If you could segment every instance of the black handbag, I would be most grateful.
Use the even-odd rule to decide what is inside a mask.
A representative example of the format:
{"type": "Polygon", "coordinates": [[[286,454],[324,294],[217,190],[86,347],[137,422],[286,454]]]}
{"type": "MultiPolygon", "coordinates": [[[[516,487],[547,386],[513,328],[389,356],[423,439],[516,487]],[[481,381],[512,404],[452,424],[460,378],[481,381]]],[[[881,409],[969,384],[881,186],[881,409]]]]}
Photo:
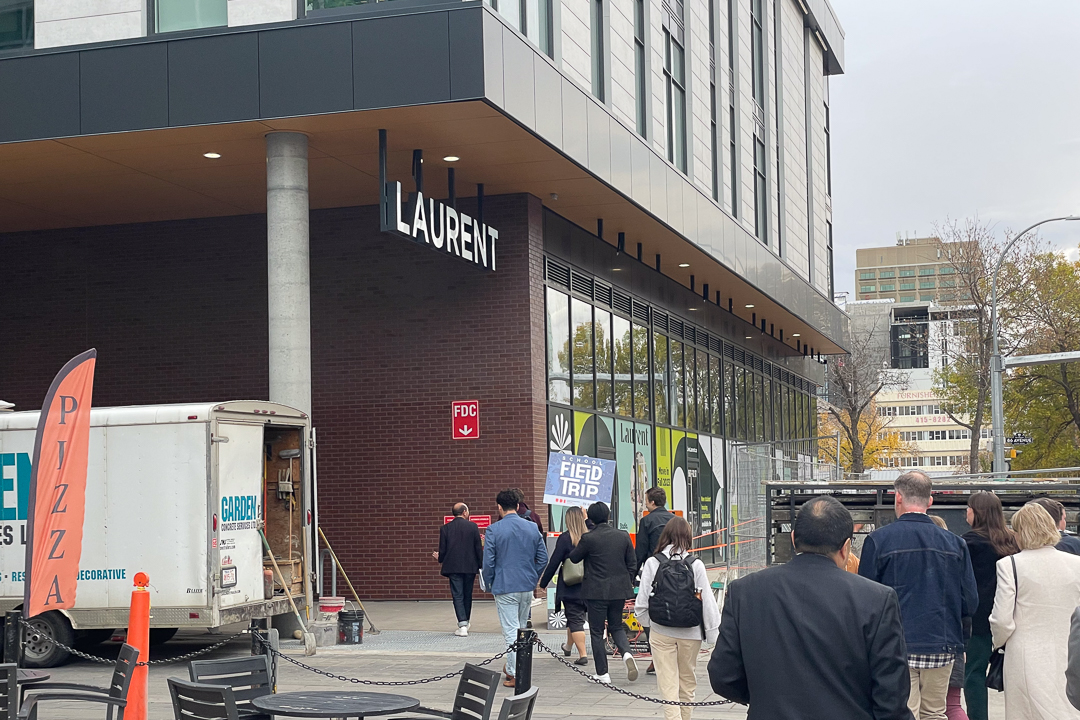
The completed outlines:
{"type": "MultiPolygon", "coordinates": [[[[1004,690],[1004,668],[1005,646],[995,649],[990,658],[986,681],[986,687],[1000,692],[1004,690]]],[[[1016,606],[1016,596],[1018,593],[1018,580],[1014,556],[1010,556],[1014,578],[1014,614],[1016,606]]]]}

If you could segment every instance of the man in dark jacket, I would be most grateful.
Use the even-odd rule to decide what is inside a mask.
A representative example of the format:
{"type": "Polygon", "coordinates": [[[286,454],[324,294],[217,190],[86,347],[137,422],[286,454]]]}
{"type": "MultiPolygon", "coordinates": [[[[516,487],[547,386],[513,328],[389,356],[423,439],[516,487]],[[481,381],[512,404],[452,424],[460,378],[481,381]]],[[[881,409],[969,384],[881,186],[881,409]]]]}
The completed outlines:
{"type": "Polygon", "coordinates": [[[455,611],[458,623],[458,627],[454,634],[461,637],[467,637],[470,623],[474,580],[481,566],[483,558],[483,549],[478,526],[469,520],[470,513],[466,503],[456,503],[452,509],[454,518],[440,528],[439,550],[431,555],[442,565],[441,574],[448,578],[455,611]]]}
{"type": "Polygon", "coordinates": [[[588,506],[587,516],[596,526],[584,535],[568,557],[571,562],[584,562],[584,578],[581,584],[581,596],[586,602],[596,674],[594,678],[605,683],[610,683],[607,653],[604,637],[605,621],[609,633],[622,656],[627,669],[628,679],[634,681],[639,676],[636,662],[630,650],[622,617],[623,608],[626,600],[633,597],[633,580],[637,567],[633,545],[628,534],[611,526],[608,522],[610,515],[609,507],[601,501],[588,506]]]}
{"type": "Polygon", "coordinates": [[[718,640],[708,666],[711,687],[721,696],[749,706],[748,720],[913,720],[907,705],[909,684],[904,641],[896,592],[845,571],[853,529],[851,514],[831,497],[819,497],[805,503],[796,516],[792,534],[797,555],[789,562],[757,572],[729,584],[718,640]]]}
{"type": "Polygon", "coordinates": [[[912,471],[902,475],[894,482],[894,510],[898,520],[876,530],[865,539],[858,574],[897,590],[908,655],[910,681],[909,708],[922,720],[944,720],[949,679],[955,655],[964,651],[963,618],[974,616],[979,604],[977,587],[967,545],[960,537],[935,525],[926,512],[932,504],[932,482],[924,472],[912,471]]]}
{"type": "Polygon", "coordinates": [[[519,488],[514,488],[513,492],[517,495],[519,504],[517,514],[521,517],[535,524],[543,537],[544,530],[542,521],[538,514],[532,510],[526,502],[524,492],[519,488]]]}
{"type": "Polygon", "coordinates": [[[1051,516],[1060,533],[1061,539],[1056,548],[1061,551],[1080,556],[1080,538],[1066,532],[1067,522],[1063,504],[1050,498],[1044,497],[1031,501],[1042,506],[1051,516]]]}
{"type": "Polygon", "coordinates": [[[658,550],[657,546],[660,535],[667,523],[674,515],[665,507],[666,501],[666,493],[664,489],[659,487],[653,487],[648,490],[645,495],[648,514],[639,522],[636,541],[636,558],[639,573],[646,560],[658,550]]]}

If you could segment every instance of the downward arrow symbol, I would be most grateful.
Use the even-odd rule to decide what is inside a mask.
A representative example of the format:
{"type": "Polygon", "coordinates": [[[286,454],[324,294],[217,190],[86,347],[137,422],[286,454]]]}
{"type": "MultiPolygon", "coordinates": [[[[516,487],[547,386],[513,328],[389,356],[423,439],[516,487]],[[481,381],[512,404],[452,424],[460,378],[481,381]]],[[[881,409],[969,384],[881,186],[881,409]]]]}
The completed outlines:
{"type": "Polygon", "coordinates": [[[472,428],[468,426],[462,426],[461,430],[460,428],[460,433],[463,435],[468,435],[472,432],[472,428]]]}

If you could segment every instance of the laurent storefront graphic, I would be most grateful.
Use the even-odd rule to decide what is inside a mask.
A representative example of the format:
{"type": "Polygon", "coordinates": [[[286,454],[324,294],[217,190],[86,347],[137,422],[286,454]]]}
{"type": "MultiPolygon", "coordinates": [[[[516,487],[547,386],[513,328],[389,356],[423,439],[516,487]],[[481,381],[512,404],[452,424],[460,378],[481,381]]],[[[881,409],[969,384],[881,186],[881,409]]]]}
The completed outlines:
{"type": "Polygon", "coordinates": [[[403,199],[401,182],[386,182],[381,200],[381,230],[425,244],[490,271],[496,270],[496,245],[499,235],[497,230],[439,200],[424,197],[421,191],[416,192],[403,199]]]}

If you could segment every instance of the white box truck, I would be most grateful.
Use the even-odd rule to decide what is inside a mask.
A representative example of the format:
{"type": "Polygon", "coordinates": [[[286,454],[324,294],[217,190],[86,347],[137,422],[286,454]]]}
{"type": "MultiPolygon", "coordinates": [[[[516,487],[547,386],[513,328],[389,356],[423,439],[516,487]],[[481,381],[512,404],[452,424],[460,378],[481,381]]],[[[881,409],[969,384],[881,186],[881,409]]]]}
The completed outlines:
{"type": "MultiPolygon", "coordinates": [[[[97,408],[92,410],[82,549],[74,609],[47,612],[30,620],[66,645],[89,645],[109,639],[114,629],[126,627],[134,574],[141,571],[150,576],[152,642],[164,642],[183,626],[212,627],[291,612],[285,593],[292,593],[302,614],[309,615],[312,602],[313,555],[314,447],[309,417],[296,409],[264,401],[231,401],[212,403],[97,408]],[[259,533],[262,527],[282,573],[274,572],[259,533]]],[[[39,411],[0,413],[0,611],[20,608],[23,600],[27,509],[34,440],[39,411]]],[[[26,661],[29,666],[50,667],[67,660],[68,653],[43,642],[26,647],[26,661]]]]}

